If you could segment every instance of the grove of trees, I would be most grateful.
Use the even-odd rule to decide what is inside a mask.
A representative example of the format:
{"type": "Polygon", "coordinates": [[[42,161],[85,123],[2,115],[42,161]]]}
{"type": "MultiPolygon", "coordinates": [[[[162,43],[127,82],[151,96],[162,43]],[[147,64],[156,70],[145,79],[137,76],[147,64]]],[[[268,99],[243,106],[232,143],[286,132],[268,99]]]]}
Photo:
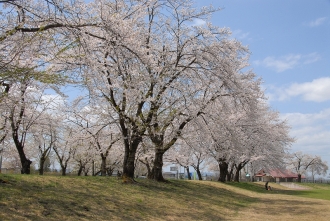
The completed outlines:
{"type": "Polygon", "coordinates": [[[0,121],[2,154],[8,161],[15,155],[23,174],[29,174],[32,163],[38,164],[39,174],[43,174],[45,163],[49,165],[51,156],[56,158],[64,176],[70,164],[80,174],[96,174],[95,165],[99,165],[101,175],[111,174],[115,170],[122,171],[124,182],[133,181],[138,169],[150,179],[164,181],[162,170],[164,161],[177,163],[187,168],[192,165],[200,178],[200,168],[216,164],[220,173],[219,181],[234,180],[239,181],[239,173],[245,165],[252,162],[260,167],[277,167],[282,165],[294,139],[289,136],[289,127],[279,114],[268,106],[261,87],[262,80],[248,68],[249,50],[230,36],[230,29],[217,27],[208,22],[200,26],[193,25],[196,18],[208,21],[213,12],[220,11],[211,6],[195,9],[191,0],[97,0],[93,1],[73,0],[1,0],[0,5],[0,104],[1,117],[0,121]]]}

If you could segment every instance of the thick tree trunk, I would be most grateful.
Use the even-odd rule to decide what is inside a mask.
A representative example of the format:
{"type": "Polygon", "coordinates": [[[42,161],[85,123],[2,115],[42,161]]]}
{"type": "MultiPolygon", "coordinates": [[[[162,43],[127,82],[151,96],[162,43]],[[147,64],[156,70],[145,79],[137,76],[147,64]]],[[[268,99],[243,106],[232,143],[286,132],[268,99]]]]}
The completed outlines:
{"type": "Polygon", "coordinates": [[[106,176],[107,171],[106,168],[106,155],[105,157],[102,153],[101,156],[101,161],[102,159],[101,164],[101,176],[106,176]]]}
{"type": "Polygon", "coordinates": [[[32,173],[30,171],[30,166],[32,162],[33,161],[31,161],[28,159],[23,159],[22,161],[21,159],[22,166],[21,170],[21,174],[28,174],[32,173]]]}
{"type": "Polygon", "coordinates": [[[141,141],[141,138],[136,138],[132,141],[131,145],[129,144],[127,139],[124,141],[125,145],[125,150],[123,168],[123,172],[122,177],[124,182],[134,182],[135,161],[135,157],[138,146],[141,141]]]}
{"type": "Polygon", "coordinates": [[[32,162],[31,160],[30,162],[30,160],[26,158],[23,148],[21,145],[16,145],[16,149],[17,148],[19,154],[22,167],[21,168],[21,174],[30,174],[30,166],[32,162]]]}
{"type": "Polygon", "coordinates": [[[136,150],[132,149],[130,149],[127,155],[127,156],[124,161],[123,170],[123,178],[134,179],[135,162],[135,158],[136,150]]]}
{"type": "Polygon", "coordinates": [[[61,166],[61,168],[62,176],[66,176],[66,166],[61,166]]]}
{"type": "Polygon", "coordinates": [[[226,178],[228,171],[228,163],[224,161],[220,161],[222,162],[219,162],[219,166],[220,174],[218,181],[223,182],[227,181],[226,180],[226,178]]]}
{"type": "Polygon", "coordinates": [[[297,182],[301,183],[301,176],[303,175],[299,174],[298,173],[298,178],[297,182]]]}
{"type": "Polygon", "coordinates": [[[153,167],[151,171],[151,175],[149,177],[154,180],[159,182],[163,182],[166,181],[163,177],[162,171],[163,163],[163,156],[165,152],[164,150],[155,148],[155,154],[154,163],[153,167]]]}
{"type": "Polygon", "coordinates": [[[13,139],[17,150],[18,151],[21,163],[21,174],[30,174],[30,166],[32,162],[28,159],[27,158],[24,152],[24,147],[20,141],[19,142],[18,136],[16,131],[11,135],[13,135],[13,139]]]}

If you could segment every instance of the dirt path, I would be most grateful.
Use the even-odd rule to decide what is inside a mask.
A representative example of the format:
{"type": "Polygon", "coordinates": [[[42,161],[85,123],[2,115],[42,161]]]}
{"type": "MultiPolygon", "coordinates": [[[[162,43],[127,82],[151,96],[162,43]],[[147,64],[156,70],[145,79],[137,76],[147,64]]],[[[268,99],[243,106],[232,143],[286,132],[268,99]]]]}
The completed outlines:
{"type": "Polygon", "coordinates": [[[295,183],[283,183],[285,182],[279,184],[281,185],[291,189],[303,190],[307,190],[310,189],[310,188],[299,185],[295,183]]]}

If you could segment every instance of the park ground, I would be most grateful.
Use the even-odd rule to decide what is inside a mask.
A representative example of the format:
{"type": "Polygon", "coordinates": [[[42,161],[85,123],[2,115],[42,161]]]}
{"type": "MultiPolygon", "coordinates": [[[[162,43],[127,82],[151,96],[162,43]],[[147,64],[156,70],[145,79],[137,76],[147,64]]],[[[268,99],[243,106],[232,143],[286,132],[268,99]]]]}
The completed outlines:
{"type": "Polygon", "coordinates": [[[271,184],[273,191],[266,191],[262,182],[254,183],[221,183],[213,181],[188,181],[172,180],[167,183],[159,183],[145,179],[137,179],[137,184],[123,184],[121,180],[111,177],[92,177],[20,175],[10,175],[0,174],[0,220],[93,220],[223,220],[330,220],[330,184],[302,184],[309,189],[299,190],[292,189],[276,184],[271,184]]]}

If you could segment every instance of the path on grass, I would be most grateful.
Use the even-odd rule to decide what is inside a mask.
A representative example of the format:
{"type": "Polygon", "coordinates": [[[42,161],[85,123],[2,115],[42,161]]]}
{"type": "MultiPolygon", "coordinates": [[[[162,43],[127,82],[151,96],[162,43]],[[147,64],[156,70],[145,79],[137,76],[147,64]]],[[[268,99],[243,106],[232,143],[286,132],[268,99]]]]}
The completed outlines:
{"type": "Polygon", "coordinates": [[[304,190],[310,189],[310,188],[299,185],[295,183],[287,183],[281,182],[283,183],[278,183],[281,185],[291,189],[304,190]]]}

